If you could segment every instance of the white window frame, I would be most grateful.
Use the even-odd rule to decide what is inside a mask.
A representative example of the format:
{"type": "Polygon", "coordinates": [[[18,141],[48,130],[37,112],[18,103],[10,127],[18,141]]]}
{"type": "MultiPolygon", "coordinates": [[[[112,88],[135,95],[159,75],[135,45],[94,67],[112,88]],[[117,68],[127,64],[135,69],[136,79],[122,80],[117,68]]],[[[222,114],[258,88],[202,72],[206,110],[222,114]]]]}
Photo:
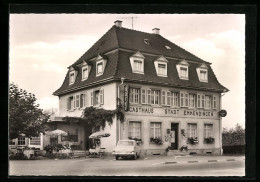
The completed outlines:
{"type": "Polygon", "coordinates": [[[75,82],[76,76],[76,72],[74,71],[70,71],[69,74],[69,85],[76,83],[75,82]],[[72,77],[73,74],[73,79],[72,77]]]}
{"type": "Polygon", "coordinates": [[[141,135],[141,128],[142,126],[141,121],[129,121],[128,130],[128,137],[136,138],[140,139],[142,138],[141,135]]]}
{"type": "Polygon", "coordinates": [[[141,90],[140,88],[130,87],[130,103],[133,104],[140,104],[141,103],[140,101],[141,97],[140,99],[141,92],[140,94],[141,90]]]}
{"type": "Polygon", "coordinates": [[[180,107],[189,107],[189,93],[185,92],[180,92],[180,107]]]}
{"type": "Polygon", "coordinates": [[[189,80],[189,65],[186,60],[182,60],[179,64],[176,65],[177,71],[180,79],[187,80],[189,80]],[[180,70],[185,69],[187,70],[185,75],[182,75],[182,71],[180,70]]]}
{"type": "Polygon", "coordinates": [[[196,106],[196,95],[194,94],[189,94],[189,108],[195,108],[196,106]]]}
{"type": "Polygon", "coordinates": [[[217,97],[215,96],[213,96],[212,108],[215,109],[217,109],[217,97]]]}
{"type": "Polygon", "coordinates": [[[211,103],[212,99],[211,95],[205,95],[205,109],[211,109],[211,103]]]}
{"type": "Polygon", "coordinates": [[[80,108],[82,108],[86,106],[86,94],[82,93],[84,94],[80,94],[80,108]]]}
{"type": "Polygon", "coordinates": [[[151,105],[159,105],[160,101],[160,91],[158,90],[151,90],[151,105]],[[158,103],[156,103],[156,101],[158,98],[158,103]]]}
{"type": "Polygon", "coordinates": [[[200,67],[196,68],[197,74],[200,82],[206,82],[207,84],[208,80],[208,67],[204,64],[203,63],[200,67]],[[203,71],[203,75],[202,73],[203,71]],[[204,74],[205,72],[205,76],[204,74]]]}
{"type": "Polygon", "coordinates": [[[91,106],[95,106],[96,107],[100,106],[104,104],[104,89],[95,89],[97,90],[93,90],[90,94],[91,94],[91,106]],[[98,93],[99,95],[96,94],[98,93]]]}
{"type": "Polygon", "coordinates": [[[161,91],[161,101],[163,106],[167,105],[166,104],[166,91],[161,91]]]}
{"type": "Polygon", "coordinates": [[[144,59],[145,57],[139,52],[136,53],[132,56],[130,58],[130,62],[132,70],[133,73],[144,74],[144,59]],[[141,62],[141,68],[140,70],[136,70],[135,68],[134,61],[138,61],[141,62]]]}
{"type": "Polygon", "coordinates": [[[173,97],[172,95],[173,105],[171,106],[175,107],[179,107],[179,101],[180,93],[178,92],[172,92],[173,97]]]}
{"type": "Polygon", "coordinates": [[[75,97],[74,96],[71,96],[67,97],[67,111],[72,111],[74,108],[74,103],[75,97]]]}
{"type": "Polygon", "coordinates": [[[101,61],[97,61],[96,64],[96,76],[99,76],[103,74],[104,70],[104,64],[103,60],[99,60],[101,61]],[[99,65],[103,65],[102,66],[101,72],[100,73],[98,67],[99,65]]]}
{"type": "Polygon", "coordinates": [[[191,138],[196,138],[197,136],[197,123],[188,123],[187,128],[187,137],[189,138],[193,137],[191,138]]]}
{"type": "Polygon", "coordinates": [[[146,89],[142,88],[141,91],[141,100],[142,104],[146,104],[147,102],[147,93],[146,89]]]}
{"type": "Polygon", "coordinates": [[[206,138],[213,137],[213,124],[204,124],[204,138],[206,138]]]}
{"type": "Polygon", "coordinates": [[[160,122],[150,122],[150,138],[154,138],[158,137],[162,139],[162,123],[160,122]],[[156,129],[160,129],[157,131],[159,131],[159,135],[156,131],[156,129]],[[159,124],[157,127],[156,124],[159,124]]]}
{"type": "Polygon", "coordinates": [[[84,66],[83,68],[82,66],[82,81],[87,80],[88,79],[89,71],[89,67],[88,66],[84,66]],[[86,74],[83,73],[86,71],[86,74]]]}
{"type": "Polygon", "coordinates": [[[172,92],[171,91],[167,91],[166,94],[166,104],[167,106],[171,106],[172,102],[172,92]]]}
{"type": "Polygon", "coordinates": [[[168,60],[162,56],[160,57],[156,60],[155,59],[154,64],[157,74],[157,76],[163,77],[167,77],[167,66],[168,60]],[[160,69],[160,65],[163,65],[164,67],[164,69],[160,69]]]}

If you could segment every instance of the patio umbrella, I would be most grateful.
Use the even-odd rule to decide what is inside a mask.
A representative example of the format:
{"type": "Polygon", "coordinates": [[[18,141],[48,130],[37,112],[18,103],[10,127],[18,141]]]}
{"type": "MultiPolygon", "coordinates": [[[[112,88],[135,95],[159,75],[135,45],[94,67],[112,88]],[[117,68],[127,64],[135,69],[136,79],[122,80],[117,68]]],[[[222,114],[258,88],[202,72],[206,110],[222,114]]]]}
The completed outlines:
{"type": "Polygon", "coordinates": [[[110,136],[110,133],[104,132],[96,132],[92,134],[88,137],[91,138],[95,138],[108,137],[110,136]]]}
{"type": "Polygon", "coordinates": [[[59,129],[57,129],[52,131],[46,132],[47,135],[56,136],[61,135],[65,136],[68,135],[67,132],[64,131],[59,129]]]}

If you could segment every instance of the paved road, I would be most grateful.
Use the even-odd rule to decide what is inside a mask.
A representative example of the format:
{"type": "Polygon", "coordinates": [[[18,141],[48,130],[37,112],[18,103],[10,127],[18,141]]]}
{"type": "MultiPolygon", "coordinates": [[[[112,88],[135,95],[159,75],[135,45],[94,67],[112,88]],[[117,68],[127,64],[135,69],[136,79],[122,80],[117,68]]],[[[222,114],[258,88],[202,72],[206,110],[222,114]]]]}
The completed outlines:
{"type": "Polygon", "coordinates": [[[125,159],[116,161],[113,157],[106,157],[105,159],[95,158],[64,159],[62,160],[11,160],[9,167],[10,175],[18,175],[37,176],[42,175],[47,176],[51,175],[68,176],[120,176],[245,176],[245,161],[243,156],[191,156],[180,157],[158,156],[151,156],[143,157],[137,160],[127,160],[125,159]]]}

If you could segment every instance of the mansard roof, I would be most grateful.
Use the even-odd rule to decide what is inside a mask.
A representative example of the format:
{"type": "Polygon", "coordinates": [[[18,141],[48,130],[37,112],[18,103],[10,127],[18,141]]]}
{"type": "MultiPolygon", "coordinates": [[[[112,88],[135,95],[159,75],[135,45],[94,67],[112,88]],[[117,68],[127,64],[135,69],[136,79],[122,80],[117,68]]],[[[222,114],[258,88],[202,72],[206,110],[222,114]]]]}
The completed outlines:
{"type": "Polygon", "coordinates": [[[124,76],[129,81],[134,80],[152,83],[165,84],[183,87],[191,87],[210,90],[217,90],[221,92],[227,89],[219,83],[210,66],[210,63],[206,62],[171,42],[160,35],[147,33],[130,29],[113,26],[87,51],[74,63],[71,66],[75,68],[85,60],[89,64],[93,63],[98,55],[108,60],[103,75],[96,77],[95,64],[92,64],[93,67],[90,72],[87,80],[83,81],[81,79],[81,69],[78,69],[79,71],[74,84],[69,85],[69,70],[61,87],[53,93],[56,95],[60,95],[75,90],[111,80],[117,80],[124,76]],[[132,71],[129,59],[133,54],[138,53],[145,57],[144,68],[144,75],[133,73],[132,71]],[[167,68],[168,77],[158,77],[153,64],[156,59],[162,56],[169,61],[167,68]],[[179,79],[175,65],[183,62],[189,63],[189,80],[183,80],[179,79]],[[208,79],[208,83],[199,82],[198,76],[195,69],[204,63],[209,68],[208,79]],[[149,41],[149,45],[144,42],[144,38],[149,41]],[[172,48],[170,49],[166,48],[165,46],[172,48]]]}

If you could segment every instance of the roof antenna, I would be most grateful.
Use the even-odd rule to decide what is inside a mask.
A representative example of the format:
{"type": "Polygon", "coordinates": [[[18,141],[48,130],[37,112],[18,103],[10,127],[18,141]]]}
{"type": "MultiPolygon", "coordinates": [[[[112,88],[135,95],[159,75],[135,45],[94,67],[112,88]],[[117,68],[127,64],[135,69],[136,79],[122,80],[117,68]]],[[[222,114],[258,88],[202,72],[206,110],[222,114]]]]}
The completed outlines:
{"type": "Polygon", "coordinates": [[[129,17],[122,17],[119,19],[131,19],[132,25],[132,29],[134,29],[134,19],[140,18],[138,17],[131,16],[129,17]]]}

